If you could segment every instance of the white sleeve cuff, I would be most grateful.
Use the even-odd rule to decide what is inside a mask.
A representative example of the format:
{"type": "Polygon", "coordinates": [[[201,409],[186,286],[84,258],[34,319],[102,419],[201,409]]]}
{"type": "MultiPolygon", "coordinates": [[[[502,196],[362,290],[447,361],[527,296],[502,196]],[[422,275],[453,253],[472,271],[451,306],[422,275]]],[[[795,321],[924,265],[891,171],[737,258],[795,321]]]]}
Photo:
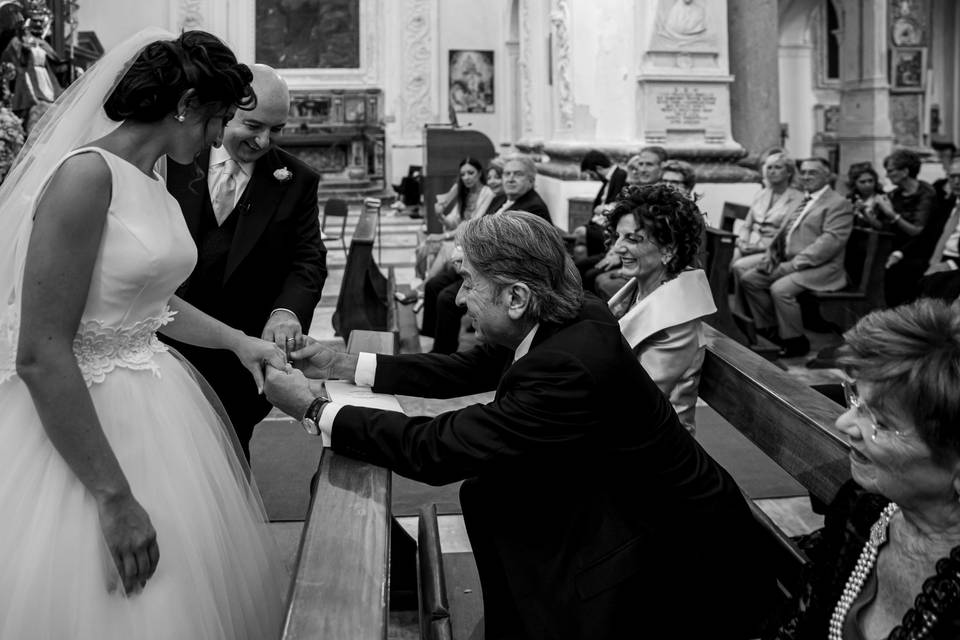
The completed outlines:
{"type": "Polygon", "coordinates": [[[291,310],[286,308],[281,308],[279,307],[272,310],[270,316],[271,316],[278,312],[279,311],[283,311],[289,313],[299,322],[299,318],[295,312],[291,310]]]}
{"type": "Polygon", "coordinates": [[[359,355],[354,377],[355,385],[362,386],[373,387],[376,373],[376,353],[361,352],[359,355]]]}
{"type": "Polygon", "coordinates": [[[323,406],[317,424],[324,447],[330,447],[332,439],[332,430],[334,421],[341,408],[346,405],[333,402],[329,402],[323,406]]]}

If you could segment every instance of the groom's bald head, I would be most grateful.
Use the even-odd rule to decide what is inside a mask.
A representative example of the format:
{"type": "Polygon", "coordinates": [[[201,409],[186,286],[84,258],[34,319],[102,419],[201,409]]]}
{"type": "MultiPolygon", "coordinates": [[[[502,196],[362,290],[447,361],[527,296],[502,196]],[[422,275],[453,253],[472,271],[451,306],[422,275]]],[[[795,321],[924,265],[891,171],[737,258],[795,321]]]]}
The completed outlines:
{"type": "Polygon", "coordinates": [[[262,64],[251,65],[253,80],[251,84],[257,99],[257,105],[251,110],[238,110],[231,121],[224,128],[223,145],[234,159],[241,163],[256,161],[270,149],[286,122],[289,110],[290,97],[287,84],[274,68],[262,64]]]}

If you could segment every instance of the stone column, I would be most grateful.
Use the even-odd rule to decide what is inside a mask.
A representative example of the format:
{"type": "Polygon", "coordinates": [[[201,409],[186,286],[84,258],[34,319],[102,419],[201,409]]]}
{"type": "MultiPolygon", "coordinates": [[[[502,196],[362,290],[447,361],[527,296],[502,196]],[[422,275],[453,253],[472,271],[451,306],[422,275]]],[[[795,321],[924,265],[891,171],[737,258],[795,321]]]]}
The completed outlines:
{"type": "Polygon", "coordinates": [[[780,120],[778,64],[778,3],[774,0],[729,0],[727,18],[729,36],[730,62],[731,72],[735,79],[730,87],[731,121],[733,137],[754,156],[769,148],[780,144],[780,120]]]}
{"type": "Polygon", "coordinates": [[[865,161],[878,163],[892,150],[893,138],[891,123],[889,86],[887,75],[888,41],[887,8],[888,0],[842,0],[841,94],[840,123],[837,138],[839,143],[840,171],[843,176],[850,164],[865,161]]]}

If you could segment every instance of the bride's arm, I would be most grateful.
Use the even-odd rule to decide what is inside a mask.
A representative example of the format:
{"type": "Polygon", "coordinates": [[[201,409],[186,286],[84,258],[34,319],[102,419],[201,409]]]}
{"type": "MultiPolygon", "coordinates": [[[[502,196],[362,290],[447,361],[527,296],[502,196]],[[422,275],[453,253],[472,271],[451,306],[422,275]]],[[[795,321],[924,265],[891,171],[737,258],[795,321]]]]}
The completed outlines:
{"type": "Polygon", "coordinates": [[[103,431],[88,390],[79,369],[72,347],[88,294],[93,267],[97,257],[111,193],[110,170],[97,154],[89,153],[71,157],[59,168],[37,208],[24,271],[20,329],[16,363],[18,375],[29,389],[44,429],[57,451],[95,499],[103,533],[127,593],[148,581],[156,568],[159,556],[155,533],[149,517],[132,494],[131,488],[103,431]]]}
{"type": "Polygon", "coordinates": [[[262,366],[267,363],[279,369],[284,369],[286,365],[285,354],[273,343],[249,336],[238,330],[234,329],[203,312],[179,297],[173,296],[169,303],[170,308],[178,313],[173,321],[160,329],[164,335],[184,343],[214,349],[226,349],[234,353],[254,377],[258,390],[262,390],[263,382],[262,366]]]}

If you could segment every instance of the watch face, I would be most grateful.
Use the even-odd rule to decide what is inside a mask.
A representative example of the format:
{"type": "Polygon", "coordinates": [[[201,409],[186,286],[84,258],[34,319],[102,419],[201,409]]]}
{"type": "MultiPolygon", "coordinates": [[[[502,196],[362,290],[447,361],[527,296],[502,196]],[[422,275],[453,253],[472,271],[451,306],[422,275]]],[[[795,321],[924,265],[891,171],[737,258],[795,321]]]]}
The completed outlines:
{"type": "Polygon", "coordinates": [[[920,29],[913,21],[906,18],[899,18],[894,23],[892,31],[892,38],[895,45],[900,46],[914,46],[920,44],[920,29]]]}

